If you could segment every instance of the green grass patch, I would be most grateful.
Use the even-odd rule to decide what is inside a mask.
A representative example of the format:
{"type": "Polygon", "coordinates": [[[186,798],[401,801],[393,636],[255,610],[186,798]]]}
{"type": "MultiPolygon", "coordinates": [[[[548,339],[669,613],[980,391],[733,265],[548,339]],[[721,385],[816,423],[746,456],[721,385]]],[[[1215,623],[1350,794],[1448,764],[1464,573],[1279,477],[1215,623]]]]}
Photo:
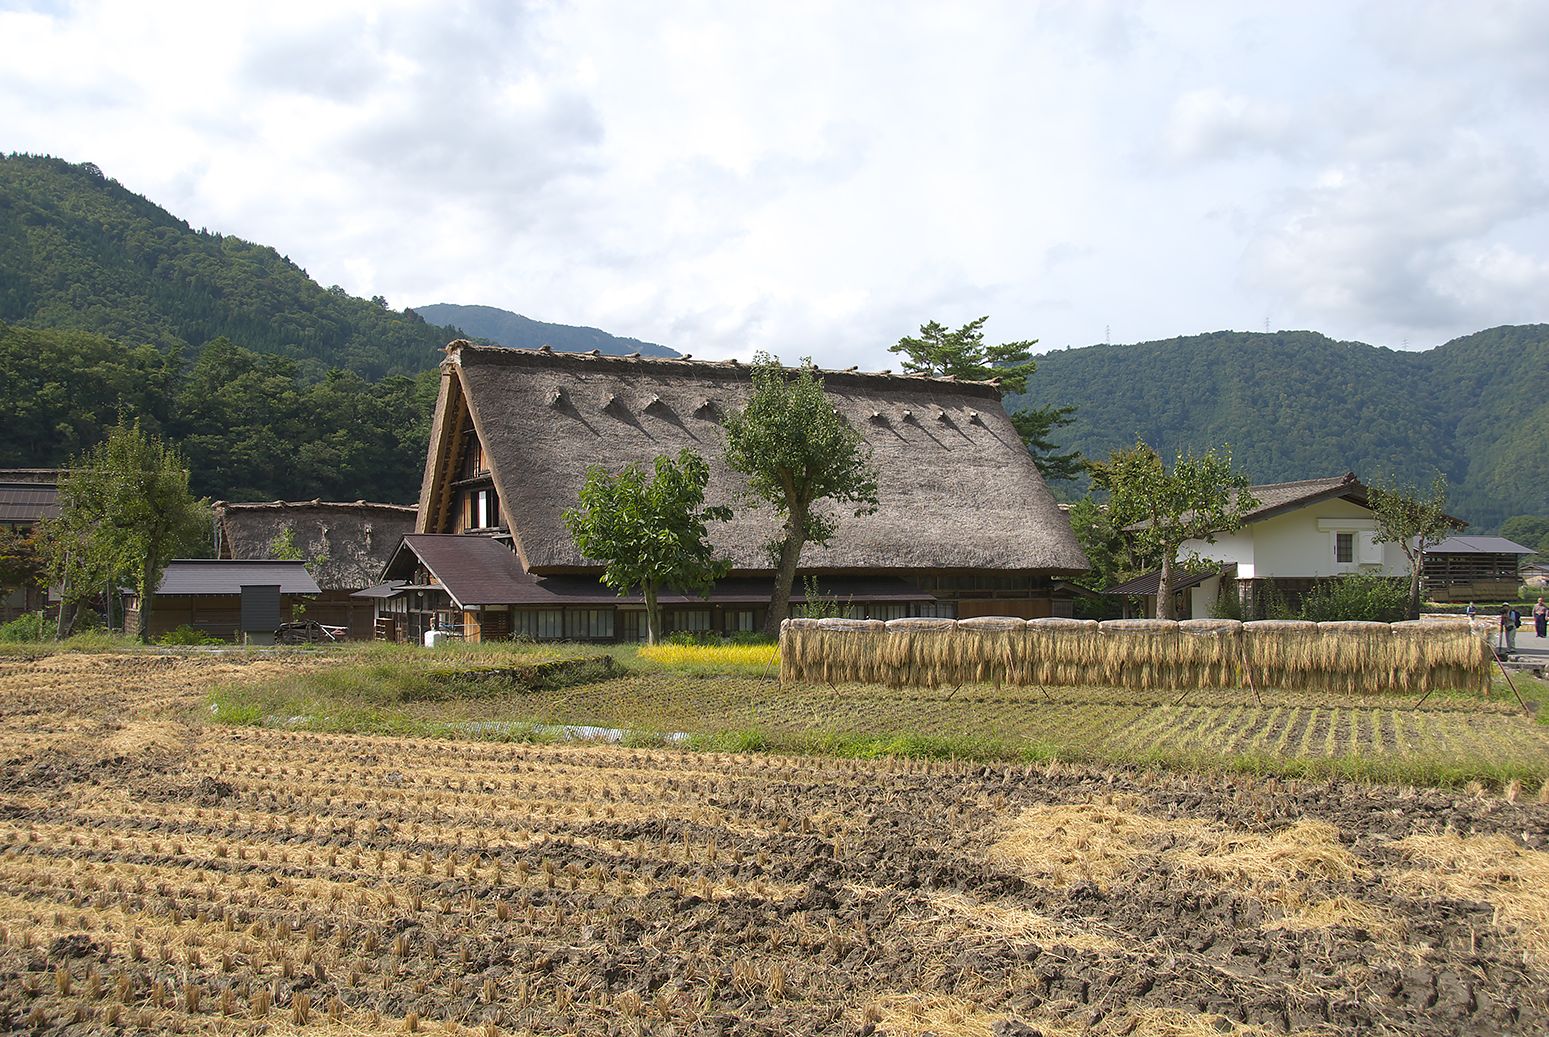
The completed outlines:
{"type": "MultiPolygon", "coordinates": [[[[366,645],[322,650],[321,665],[263,681],[219,687],[211,694],[210,715],[219,723],[485,740],[546,741],[570,736],[580,727],[635,747],[684,746],[695,750],[740,753],[765,752],[855,758],[951,759],[1037,763],[1049,761],[1445,786],[1478,781],[1498,787],[1516,779],[1532,789],[1549,778],[1549,730],[1523,715],[1502,681],[1490,696],[1439,692],[1416,710],[1417,696],[1340,695],[1290,692],[1266,693],[1261,704],[1248,690],[1192,691],[1179,703],[1175,692],[1085,687],[1047,689],[971,686],[954,689],[892,689],[874,685],[784,685],[764,675],[702,673],[694,666],[643,657],[625,646],[615,660],[599,646],[515,645],[423,649],[414,646],[366,645]]],[[[1549,700],[1549,684],[1516,677],[1525,700],[1549,700]]]]}

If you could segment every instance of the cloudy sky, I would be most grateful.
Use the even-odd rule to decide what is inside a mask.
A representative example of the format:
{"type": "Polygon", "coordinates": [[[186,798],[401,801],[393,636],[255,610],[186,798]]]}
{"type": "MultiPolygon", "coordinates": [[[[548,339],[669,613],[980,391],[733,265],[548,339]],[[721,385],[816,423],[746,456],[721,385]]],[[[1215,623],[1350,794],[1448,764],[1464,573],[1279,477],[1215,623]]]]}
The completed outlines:
{"type": "Polygon", "coordinates": [[[762,349],[832,364],[889,365],[885,347],[930,318],[956,324],[986,313],[994,340],[1040,338],[1042,349],[1225,329],[1304,328],[1399,348],[1426,348],[1481,327],[1549,319],[1549,2],[1128,2],[534,3],[34,3],[0,0],[0,148],[88,161],[192,223],[276,246],[321,282],[402,305],[475,302],[661,342],[706,358],[762,349]]]}

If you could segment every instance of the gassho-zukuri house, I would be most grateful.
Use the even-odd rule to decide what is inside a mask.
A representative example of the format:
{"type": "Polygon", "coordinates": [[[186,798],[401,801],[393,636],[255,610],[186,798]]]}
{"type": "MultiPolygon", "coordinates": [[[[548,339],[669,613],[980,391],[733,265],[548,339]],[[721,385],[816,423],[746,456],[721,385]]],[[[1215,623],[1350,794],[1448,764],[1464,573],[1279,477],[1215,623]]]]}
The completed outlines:
{"type": "MultiPolygon", "coordinates": [[[[608,356],[476,346],[458,340],[447,347],[414,535],[406,535],[384,570],[382,584],[358,593],[376,600],[379,634],[415,642],[437,626],[476,640],[520,635],[536,639],[637,640],[646,634],[642,597],[619,595],[599,582],[602,565],[579,554],[564,522],[592,465],[614,472],[690,448],[711,466],[707,500],[735,508],[732,521],[711,524],[711,542],[734,567],[707,597],[663,595],[664,631],[732,633],[762,629],[774,575],[765,547],[779,529],[774,510],[742,500],[746,482],[723,463],[722,421],[752,395],[750,369],[741,363],[608,356]]],[[[828,548],[806,545],[794,605],[807,574],[853,615],[872,618],[1071,615],[1072,591],[1062,580],[1088,569],[1088,562],[1001,405],[997,383],[850,370],[821,372],[828,396],[868,442],[879,474],[879,509],[862,517],[843,512],[828,548]]]]}

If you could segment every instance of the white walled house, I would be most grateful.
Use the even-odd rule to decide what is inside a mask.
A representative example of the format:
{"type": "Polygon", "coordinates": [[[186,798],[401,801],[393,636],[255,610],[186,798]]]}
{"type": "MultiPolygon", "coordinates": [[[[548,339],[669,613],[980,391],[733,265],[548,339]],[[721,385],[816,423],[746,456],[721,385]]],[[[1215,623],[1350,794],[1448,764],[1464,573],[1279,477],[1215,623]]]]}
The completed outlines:
{"type": "MultiPolygon", "coordinates": [[[[1319,580],[1362,572],[1407,578],[1408,562],[1399,544],[1375,542],[1376,519],[1366,504],[1366,488],[1351,472],[1342,476],[1254,486],[1249,489],[1258,502],[1237,532],[1220,534],[1211,542],[1191,539],[1180,547],[1180,562],[1194,557],[1211,563],[1209,572],[1194,572],[1179,591],[1179,617],[1211,618],[1223,589],[1239,598],[1244,617],[1262,615],[1267,599],[1277,594],[1292,608],[1298,607],[1301,599],[1319,580]]],[[[1149,574],[1107,593],[1146,596],[1148,613],[1153,615],[1158,574],[1149,574]]]]}

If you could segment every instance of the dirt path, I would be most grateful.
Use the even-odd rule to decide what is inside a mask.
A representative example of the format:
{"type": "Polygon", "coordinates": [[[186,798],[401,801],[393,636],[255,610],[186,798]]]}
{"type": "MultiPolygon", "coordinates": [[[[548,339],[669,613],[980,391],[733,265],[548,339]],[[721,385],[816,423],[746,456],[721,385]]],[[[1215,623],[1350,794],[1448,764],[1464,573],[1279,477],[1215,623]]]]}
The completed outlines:
{"type": "Polygon", "coordinates": [[[1549,808],[1504,799],[1354,786],[1119,774],[1061,767],[1019,768],[700,755],[591,746],[513,746],[203,727],[201,691],[214,681],[271,674],[288,661],[65,656],[0,664],[0,1028],[83,1033],[119,1028],[152,1032],[406,1032],[430,1024],[498,1033],[1017,1035],[1255,1033],[1533,1034],[1549,1030],[1549,808]]]}

